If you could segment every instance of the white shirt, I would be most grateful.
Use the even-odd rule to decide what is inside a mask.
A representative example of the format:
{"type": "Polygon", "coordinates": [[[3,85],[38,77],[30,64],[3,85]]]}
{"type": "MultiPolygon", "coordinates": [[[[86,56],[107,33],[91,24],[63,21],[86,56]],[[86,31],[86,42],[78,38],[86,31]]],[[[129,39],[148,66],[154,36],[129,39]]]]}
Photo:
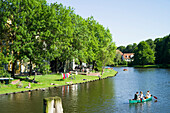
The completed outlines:
{"type": "Polygon", "coordinates": [[[140,98],[143,98],[145,96],[142,94],[140,94],[140,98]]]}
{"type": "Polygon", "coordinates": [[[147,92],[146,97],[150,98],[151,96],[152,95],[148,93],[150,92],[147,92]]]}

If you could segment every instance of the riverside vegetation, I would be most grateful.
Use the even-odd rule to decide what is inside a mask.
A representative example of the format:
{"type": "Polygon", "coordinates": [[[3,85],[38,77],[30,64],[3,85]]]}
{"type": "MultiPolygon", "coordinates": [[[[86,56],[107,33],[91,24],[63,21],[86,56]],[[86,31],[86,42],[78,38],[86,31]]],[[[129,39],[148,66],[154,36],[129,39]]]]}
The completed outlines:
{"type": "MultiPolygon", "coordinates": [[[[24,79],[20,82],[23,84],[21,88],[19,88],[17,87],[19,83],[14,85],[12,84],[4,85],[6,84],[0,84],[0,94],[11,93],[15,92],[19,92],[29,90],[37,89],[42,88],[46,88],[50,87],[66,85],[78,83],[82,83],[88,81],[99,79],[99,77],[97,76],[78,75],[75,75],[75,79],[69,79],[71,78],[63,79],[62,80],[62,75],[60,74],[54,74],[50,75],[39,75],[36,77],[36,81],[39,83],[31,83],[31,88],[27,89],[28,88],[24,88],[30,83],[26,78],[27,77],[19,77],[20,79],[24,79]]],[[[107,78],[105,77],[115,76],[117,72],[112,69],[105,69],[105,73],[100,77],[103,78],[107,78]]],[[[32,77],[28,77],[31,79],[33,79],[33,76],[30,76],[32,77]]]]}
{"type": "MultiPolygon", "coordinates": [[[[157,67],[155,68],[164,67],[170,67],[170,34],[162,38],[156,38],[155,40],[149,39],[145,41],[141,41],[138,45],[136,43],[130,44],[125,47],[126,46],[120,46],[116,49],[118,49],[124,53],[134,53],[134,61],[130,63],[129,62],[129,66],[140,67],[157,67]]],[[[126,64],[126,62],[121,61],[121,55],[116,55],[115,60],[116,62],[117,60],[117,64],[126,64]]]]}
{"type": "Polygon", "coordinates": [[[16,70],[18,70],[20,65],[25,66],[24,72],[28,72],[31,77],[32,72],[36,71],[43,74],[47,74],[53,72],[68,72],[71,70],[69,66],[70,62],[74,59],[77,64],[82,65],[82,62],[86,63],[88,66],[92,65],[93,70],[95,69],[103,72],[104,67],[109,64],[114,64],[113,60],[115,56],[116,46],[112,39],[112,36],[110,32],[109,28],[106,28],[94,19],[92,16],[85,19],[79,15],[75,13],[73,8],[64,6],[56,3],[48,4],[46,0],[11,0],[0,0],[0,23],[0,47],[1,51],[0,56],[0,67],[8,69],[11,64],[11,77],[15,78],[16,70]],[[27,68],[24,64],[29,65],[27,68]]]}

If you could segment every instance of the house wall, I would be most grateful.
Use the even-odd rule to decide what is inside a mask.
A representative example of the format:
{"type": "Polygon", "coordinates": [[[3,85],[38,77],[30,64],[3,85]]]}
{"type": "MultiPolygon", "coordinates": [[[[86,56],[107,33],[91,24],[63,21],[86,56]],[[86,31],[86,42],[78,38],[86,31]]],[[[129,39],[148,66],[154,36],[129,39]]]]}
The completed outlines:
{"type": "MultiPolygon", "coordinates": [[[[9,42],[2,40],[0,40],[0,52],[4,54],[6,57],[5,51],[7,50],[5,48],[11,49],[9,47],[9,42]]],[[[11,71],[12,71],[13,64],[11,60],[8,64],[3,64],[6,70],[11,71]]],[[[17,62],[17,66],[15,67],[17,67],[15,72],[16,74],[20,73],[21,69],[21,64],[19,60],[17,62]]]]}
{"type": "Polygon", "coordinates": [[[122,55],[124,60],[128,62],[134,61],[133,60],[134,53],[125,53],[122,55]]]}

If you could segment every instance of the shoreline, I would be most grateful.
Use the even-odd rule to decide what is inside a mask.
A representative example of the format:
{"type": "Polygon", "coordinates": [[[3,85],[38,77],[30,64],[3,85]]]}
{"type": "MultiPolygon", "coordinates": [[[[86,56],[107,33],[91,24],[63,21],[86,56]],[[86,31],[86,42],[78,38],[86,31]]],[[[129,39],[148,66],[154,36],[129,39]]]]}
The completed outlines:
{"type": "Polygon", "coordinates": [[[137,68],[170,68],[170,65],[132,65],[132,67],[137,68]]]}
{"type": "Polygon", "coordinates": [[[112,75],[108,74],[109,75],[104,75],[106,76],[98,78],[96,79],[97,78],[90,80],[82,81],[68,84],[59,85],[55,85],[51,87],[37,88],[33,89],[35,88],[31,89],[27,89],[19,91],[10,92],[8,93],[4,93],[0,94],[0,96],[13,94],[22,93],[36,91],[40,90],[44,91],[48,89],[61,87],[64,86],[68,86],[73,85],[82,84],[90,82],[92,82],[105,79],[109,78],[114,77],[116,76],[118,72],[114,70],[116,72],[112,75]]]}
{"type": "MultiPolygon", "coordinates": [[[[159,64],[159,65],[129,65],[129,66],[128,65],[118,65],[118,66],[113,66],[113,67],[134,67],[134,68],[170,68],[170,64],[166,65],[159,64]]],[[[112,67],[112,66],[111,67],[112,67]]]]}

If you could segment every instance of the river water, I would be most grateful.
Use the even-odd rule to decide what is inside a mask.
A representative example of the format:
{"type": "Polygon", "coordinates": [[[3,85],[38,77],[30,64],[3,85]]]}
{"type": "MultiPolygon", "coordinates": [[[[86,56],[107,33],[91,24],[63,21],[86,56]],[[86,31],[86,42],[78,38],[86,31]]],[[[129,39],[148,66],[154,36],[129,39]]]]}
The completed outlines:
{"type": "Polygon", "coordinates": [[[63,108],[65,113],[170,113],[170,69],[165,69],[149,68],[145,69],[141,68],[126,67],[127,71],[123,71],[124,67],[113,67],[118,72],[117,76],[105,79],[99,81],[84,83],[86,84],[81,84],[69,86],[64,86],[43,91],[37,91],[22,93],[8,95],[0,96],[0,113],[43,113],[43,98],[47,97],[60,96],[62,99],[63,108]],[[153,98],[152,100],[144,103],[133,104],[129,104],[127,99],[133,98],[136,91],[143,91],[145,95],[147,90],[150,90],[150,93],[158,98],[157,100],[153,98]]]}

